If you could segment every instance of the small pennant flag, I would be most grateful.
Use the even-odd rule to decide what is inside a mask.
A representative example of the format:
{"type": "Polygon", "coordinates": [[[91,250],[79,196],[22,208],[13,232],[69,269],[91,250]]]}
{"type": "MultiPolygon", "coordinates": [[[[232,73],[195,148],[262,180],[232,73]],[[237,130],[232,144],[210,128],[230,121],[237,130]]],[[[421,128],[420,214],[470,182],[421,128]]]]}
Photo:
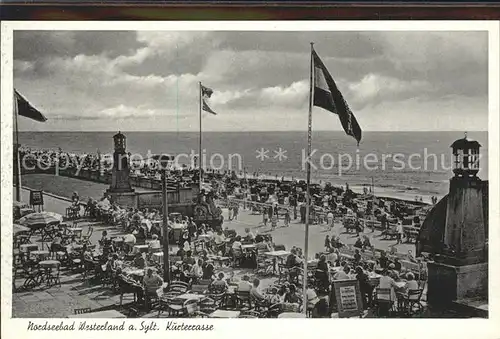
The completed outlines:
{"type": "Polygon", "coordinates": [[[338,115],[341,123],[346,134],[354,137],[359,145],[362,135],[361,129],[354,115],[337,87],[335,82],[320,58],[314,50],[312,49],[314,69],[314,97],[313,104],[338,115]]]}
{"type": "Polygon", "coordinates": [[[205,111],[214,115],[217,115],[208,105],[206,101],[206,99],[208,99],[212,96],[213,92],[213,90],[209,88],[202,85],[201,85],[202,105],[202,109],[205,111]]]}
{"type": "Polygon", "coordinates": [[[18,115],[22,116],[41,122],[47,121],[47,118],[40,112],[35,108],[15,89],[14,97],[16,101],[15,103],[15,111],[18,115]]]}

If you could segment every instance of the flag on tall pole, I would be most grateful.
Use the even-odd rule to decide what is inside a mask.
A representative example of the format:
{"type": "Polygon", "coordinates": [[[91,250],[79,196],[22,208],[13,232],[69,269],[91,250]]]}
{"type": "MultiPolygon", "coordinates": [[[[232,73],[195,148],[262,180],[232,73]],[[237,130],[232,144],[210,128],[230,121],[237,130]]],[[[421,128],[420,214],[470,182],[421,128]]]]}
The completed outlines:
{"type": "Polygon", "coordinates": [[[15,172],[16,200],[19,201],[21,200],[20,188],[21,186],[21,161],[19,151],[19,139],[18,120],[18,116],[23,116],[39,122],[44,122],[48,119],[39,111],[30,104],[18,91],[14,89],[13,103],[14,107],[14,117],[16,141],[15,148],[15,154],[16,158],[14,163],[15,165],[15,172]]]}
{"type": "Polygon", "coordinates": [[[212,96],[213,90],[209,88],[204,86],[199,81],[199,128],[200,126],[199,133],[199,157],[198,155],[199,161],[199,189],[201,193],[203,180],[202,173],[202,111],[205,111],[214,115],[217,115],[208,105],[206,101],[208,99],[212,96]]]}
{"type": "Polygon", "coordinates": [[[355,117],[337,86],[333,78],[328,71],[326,67],[316,52],[313,47],[312,52],[314,79],[314,87],[313,102],[314,106],[320,107],[333,113],[337,114],[345,132],[356,139],[358,146],[362,136],[362,131],[355,117]]]}
{"type": "MultiPolygon", "coordinates": [[[[337,114],[345,132],[356,139],[358,146],[362,135],[361,129],[354,115],[337,87],[335,82],[324,64],[315,51],[312,42],[311,44],[310,75],[309,109],[308,120],[307,147],[307,159],[310,160],[312,147],[312,110],[313,106],[321,107],[333,113],[337,114]]],[[[303,288],[303,313],[307,312],[307,306],[308,272],[307,274],[309,225],[311,202],[310,195],[311,165],[308,160],[306,163],[306,205],[305,228],[304,261],[303,288]]]]}
{"type": "Polygon", "coordinates": [[[213,93],[213,90],[200,84],[201,86],[202,107],[202,111],[203,110],[214,115],[218,115],[208,106],[206,99],[209,99],[213,93]]]}
{"type": "Polygon", "coordinates": [[[48,119],[39,111],[35,108],[15,89],[15,109],[18,115],[26,117],[39,122],[44,122],[48,119]]]}

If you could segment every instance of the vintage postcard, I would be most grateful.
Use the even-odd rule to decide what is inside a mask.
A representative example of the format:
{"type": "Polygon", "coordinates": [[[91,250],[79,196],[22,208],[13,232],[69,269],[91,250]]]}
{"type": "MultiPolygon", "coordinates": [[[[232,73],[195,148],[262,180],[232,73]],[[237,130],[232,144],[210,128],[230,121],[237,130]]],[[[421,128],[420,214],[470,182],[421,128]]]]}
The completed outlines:
{"type": "Polygon", "coordinates": [[[371,337],[436,335],[487,338],[499,337],[498,321],[499,172],[498,155],[499,25],[492,22],[393,22],[79,22],[2,22],[2,321],[8,333],[29,337],[183,335],[306,336],[320,328],[324,336],[357,337],[362,333],[371,337]]]}

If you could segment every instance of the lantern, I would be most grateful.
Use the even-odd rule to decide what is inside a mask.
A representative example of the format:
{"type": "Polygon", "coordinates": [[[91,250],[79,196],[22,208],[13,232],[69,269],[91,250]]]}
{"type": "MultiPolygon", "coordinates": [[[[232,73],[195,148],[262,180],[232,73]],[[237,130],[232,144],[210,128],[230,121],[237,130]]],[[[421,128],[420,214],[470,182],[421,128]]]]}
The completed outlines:
{"type": "Polygon", "coordinates": [[[476,177],[479,170],[479,161],[480,155],[479,150],[481,146],[477,141],[469,139],[466,132],[465,137],[461,139],[456,140],[451,146],[453,154],[453,171],[456,177],[460,177],[469,178],[476,177]]]}

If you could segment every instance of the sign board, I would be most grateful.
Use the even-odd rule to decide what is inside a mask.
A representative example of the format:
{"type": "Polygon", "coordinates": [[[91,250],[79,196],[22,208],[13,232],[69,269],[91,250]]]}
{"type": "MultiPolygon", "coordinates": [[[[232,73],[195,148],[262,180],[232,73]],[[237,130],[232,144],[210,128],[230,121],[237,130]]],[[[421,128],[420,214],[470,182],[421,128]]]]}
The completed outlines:
{"type": "Polygon", "coordinates": [[[337,280],[333,282],[337,304],[338,314],[339,312],[339,318],[352,317],[357,316],[361,316],[363,312],[363,306],[359,283],[356,279],[352,280],[337,280]]]}
{"type": "Polygon", "coordinates": [[[33,206],[42,206],[44,205],[43,196],[43,191],[32,191],[34,190],[30,191],[30,205],[33,206]]]}

